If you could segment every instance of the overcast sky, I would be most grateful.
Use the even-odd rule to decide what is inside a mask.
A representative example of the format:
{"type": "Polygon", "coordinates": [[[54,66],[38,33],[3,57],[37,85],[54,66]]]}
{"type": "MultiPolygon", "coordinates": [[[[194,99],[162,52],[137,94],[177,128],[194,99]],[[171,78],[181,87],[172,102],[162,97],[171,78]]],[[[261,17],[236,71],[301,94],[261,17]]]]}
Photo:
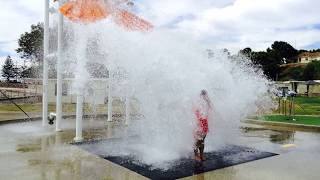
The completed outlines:
{"type": "MultiPolygon", "coordinates": [[[[307,49],[320,48],[320,0],[135,0],[135,8],[141,16],[153,23],[156,27],[171,28],[192,33],[202,41],[207,41],[216,45],[216,47],[227,48],[233,51],[237,51],[248,46],[255,50],[265,50],[273,41],[278,40],[286,41],[300,50],[302,48],[307,49]]],[[[4,59],[8,55],[15,57],[19,56],[15,52],[17,45],[17,40],[21,34],[30,29],[30,25],[39,22],[43,20],[43,0],[0,0],[0,59],[4,59]]]]}

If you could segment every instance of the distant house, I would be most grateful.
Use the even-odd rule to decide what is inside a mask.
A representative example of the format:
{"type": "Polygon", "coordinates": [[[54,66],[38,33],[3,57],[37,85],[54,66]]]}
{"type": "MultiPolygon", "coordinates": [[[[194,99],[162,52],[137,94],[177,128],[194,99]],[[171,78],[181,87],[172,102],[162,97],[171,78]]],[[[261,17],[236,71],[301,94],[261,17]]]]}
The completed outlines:
{"type": "Polygon", "coordinates": [[[320,61],[320,52],[302,52],[304,53],[300,53],[298,56],[298,63],[308,63],[314,61],[320,61]]]}

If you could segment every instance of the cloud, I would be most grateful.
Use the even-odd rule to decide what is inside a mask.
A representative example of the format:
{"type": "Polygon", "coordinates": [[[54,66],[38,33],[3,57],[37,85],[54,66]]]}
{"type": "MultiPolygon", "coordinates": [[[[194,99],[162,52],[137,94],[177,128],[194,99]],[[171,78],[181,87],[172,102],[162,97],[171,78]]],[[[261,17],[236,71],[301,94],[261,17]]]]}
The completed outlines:
{"type": "Polygon", "coordinates": [[[189,17],[198,14],[211,7],[223,7],[235,1],[236,0],[138,0],[134,1],[141,16],[152,21],[157,27],[165,26],[173,22],[177,18],[186,16],[189,17]]]}
{"type": "Polygon", "coordinates": [[[246,0],[224,1],[199,1],[187,0],[175,1],[174,2],[165,0],[152,3],[155,1],[142,2],[141,14],[148,18],[157,25],[178,28],[180,31],[191,32],[200,39],[204,41],[213,43],[217,47],[225,47],[235,51],[245,47],[249,46],[257,50],[264,50],[273,42],[277,40],[287,41],[297,48],[307,48],[319,41],[320,29],[320,12],[317,7],[320,7],[320,1],[312,0],[270,0],[266,1],[246,0]],[[184,14],[194,18],[185,18],[175,22],[176,17],[184,17],[184,14]]]}
{"type": "Polygon", "coordinates": [[[17,47],[17,41],[20,35],[25,32],[30,30],[30,25],[42,21],[43,5],[42,1],[28,0],[20,0],[8,1],[2,0],[0,3],[0,7],[2,7],[0,14],[0,22],[1,26],[0,31],[0,52],[2,52],[1,56],[3,56],[3,53],[7,53],[8,55],[17,56],[15,50],[17,47]]]}
{"type": "MultiPolygon", "coordinates": [[[[235,52],[242,48],[249,46],[256,50],[265,50],[273,41],[280,40],[286,41],[298,48],[319,48],[320,22],[320,12],[318,8],[320,5],[320,1],[316,0],[211,0],[134,0],[135,4],[134,10],[141,16],[150,21],[158,28],[167,28],[185,32],[192,34],[204,42],[212,44],[218,48],[227,48],[235,52]]],[[[4,8],[0,12],[0,22],[1,26],[0,31],[0,53],[7,53],[13,56],[17,56],[14,51],[17,47],[17,40],[20,34],[30,30],[30,25],[43,20],[43,1],[35,0],[17,0],[11,1],[0,0],[0,6],[4,8]]]]}

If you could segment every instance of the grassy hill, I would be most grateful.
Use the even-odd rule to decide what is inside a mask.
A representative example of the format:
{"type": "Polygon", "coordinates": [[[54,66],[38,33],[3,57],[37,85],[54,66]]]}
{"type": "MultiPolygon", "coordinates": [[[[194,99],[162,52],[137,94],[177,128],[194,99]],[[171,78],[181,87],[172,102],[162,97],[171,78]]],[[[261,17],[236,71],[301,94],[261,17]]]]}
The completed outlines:
{"type": "Polygon", "coordinates": [[[281,73],[279,75],[279,79],[280,81],[297,80],[303,80],[303,73],[305,68],[307,64],[303,64],[295,63],[293,64],[289,64],[283,65],[279,68],[281,68],[281,73]]]}

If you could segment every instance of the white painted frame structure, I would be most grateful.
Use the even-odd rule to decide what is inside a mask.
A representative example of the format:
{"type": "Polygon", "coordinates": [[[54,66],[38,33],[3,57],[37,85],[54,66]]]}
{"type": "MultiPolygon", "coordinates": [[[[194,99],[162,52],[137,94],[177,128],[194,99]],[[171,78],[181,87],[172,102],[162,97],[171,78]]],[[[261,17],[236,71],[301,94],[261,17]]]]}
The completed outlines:
{"type": "MultiPolygon", "coordinates": [[[[44,48],[43,71],[43,103],[42,126],[46,126],[47,122],[48,114],[48,70],[49,48],[49,30],[50,0],[44,0],[45,15],[44,16],[44,39],[43,44],[44,48]]],[[[63,59],[62,55],[63,47],[63,15],[59,12],[58,29],[58,41],[57,64],[57,80],[56,115],[56,132],[62,131],[61,127],[62,115],[63,115],[62,108],[62,93],[63,71],[62,73],[63,65],[63,59]]],[[[76,136],[73,141],[79,142],[83,141],[82,132],[83,126],[82,128],[83,114],[83,103],[84,99],[83,94],[77,94],[76,117],[76,136]]],[[[112,74],[109,66],[108,97],[108,117],[107,121],[112,122],[112,78],[112,74]]],[[[126,109],[125,124],[128,125],[129,121],[130,112],[129,111],[129,98],[126,94],[126,109]]],[[[63,4],[63,0],[59,0],[59,8],[63,4]]]]}
{"type": "MultiPolygon", "coordinates": [[[[46,127],[48,115],[48,82],[49,84],[48,77],[48,59],[50,58],[49,53],[49,26],[50,18],[49,20],[50,12],[50,0],[44,0],[45,15],[44,16],[44,39],[43,44],[44,48],[43,71],[43,104],[42,125],[46,127]]],[[[63,17],[61,13],[59,13],[58,28],[58,42],[57,65],[57,89],[56,112],[56,131],[61,131],[60,124],[61,124],[62,116],[62,63],[63,29],[63,17]]],[[[59,8],[62,3],[63,3],[62,0],[60,0],[59,3],[59,8]]]]}
{"type": "Polygon", "coordinates": [[[42,111],[42,126],[46,126],[47,122],[48,112],[48,63],[49,45],[49,0],[44,0],[45,15],[44,16],[44,38],[43,45],[44,49],[43,70],[43,88],[42,106],[43,104],[42,111]]]}

